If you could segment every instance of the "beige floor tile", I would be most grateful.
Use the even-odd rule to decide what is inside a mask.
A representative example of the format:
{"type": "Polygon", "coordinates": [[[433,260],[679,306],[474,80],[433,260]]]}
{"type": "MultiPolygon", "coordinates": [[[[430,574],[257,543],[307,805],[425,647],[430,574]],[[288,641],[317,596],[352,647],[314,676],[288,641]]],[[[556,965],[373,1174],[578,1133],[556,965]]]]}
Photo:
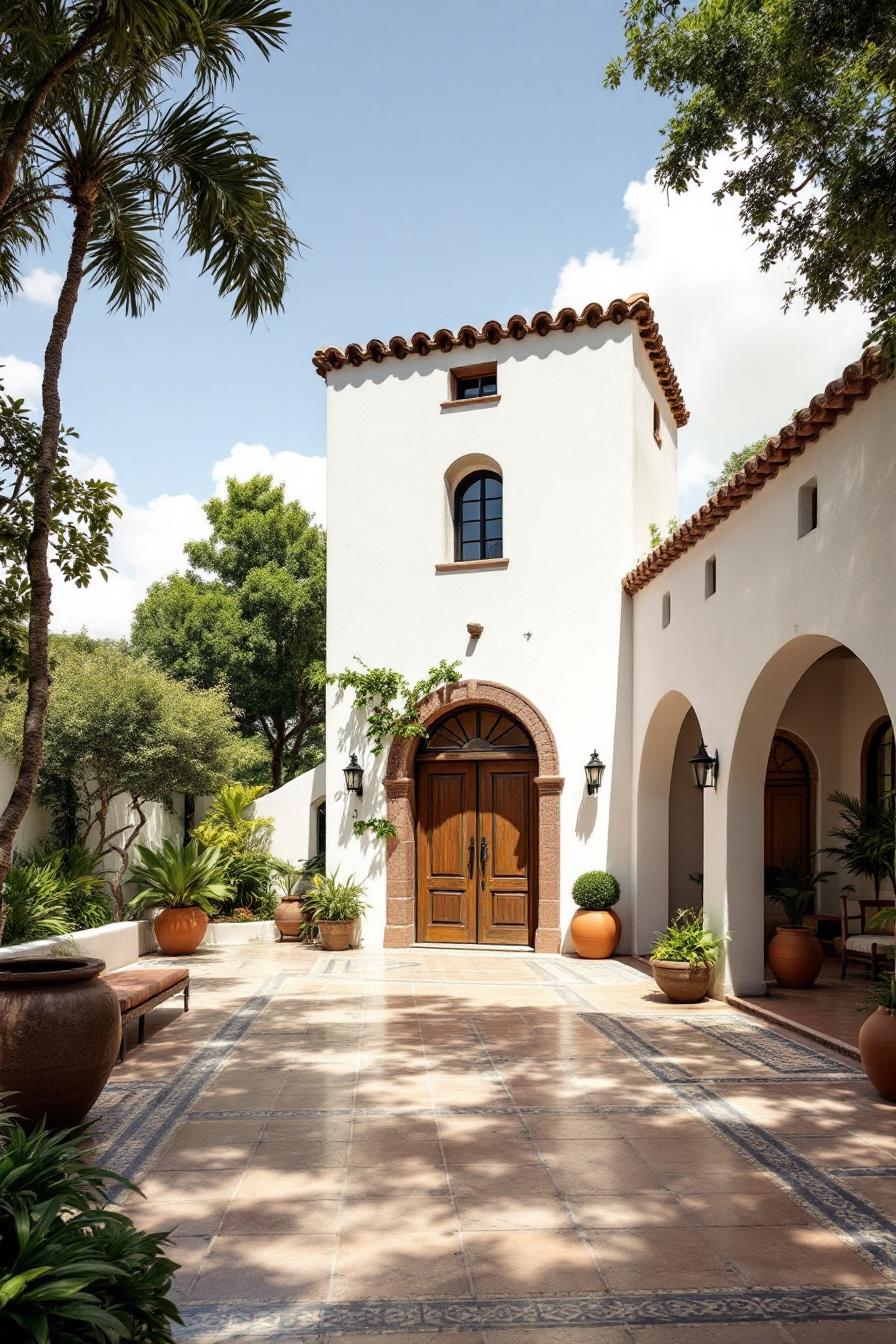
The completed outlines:
{"type": "MultiPolygon", "coordinates": [[[[612,1228],[663,1227],[688,1221],[689,1217],[674,1196],[666,1190],[657,1190],[620,1196],[603,1194],[578,1194],[569,1196],[569,1205],[576,1220],[580,1226],[593,1229],[612,1228]]],[[[593,1238],[593,1244],[599,1247],[599,1239],[593,1238]]]]}
{"type": "Polygon", "coordinates": [[[552,1295],[602,1291],[603,1283],[589,1251],[574,1232],[547,1230],[509,1230],[465,1233],[464,1241],[477,1294],[552,1295]]]}
{"type": "Polygon", "coordinates": [[[882,1275],[847,1247],[841,1238],[823,1228],[817,1226],[773,1227],[707,1227],[704,1234],[718,1252],[736,1266],[746,1283],[758,1286],[799,1286],[809,1283],[823,1285],[854,1286],[883,1283],[882,1275]]]}
{"type": "Polygon", "coordinates": [[[264,1302],[280,1300],[321,1300],[326,1296],[329,1286],[335,1240],[334,1236],[314,1237],[293,1234],[249,1236],[241,1234],[215,1237],[189,1294],[190,1302],[264,1302]]]}
{"type": "Polygon", "coordinates": [[[672,1289],[737,1288],[743,1283],[701,1231],[681,1226],[666,1227],[642,1227],[620,1230],[602,1230],[591,1235],[602,1272],[610,1288],[620,1290],[662,1291],[672,1289]]]}
{"type": "Polygon", "coordinates": [[[480,1197],[458,1198],[458,1210],[461,1226],[464,1232],[471,1231],[522,1229],[549,1229],[568,1230],[572,1225],[567,1208],[559,1198],[528,1197],[515,1192],[508,1192],[505,1196],[486,1199],[480,1197]]]}
{"type": "Polygon", "coordinates": [[[344,1232],[340,1238],[337,1259],[337,1269],[332,1291],[332,1300],[373,1300],[404,1299],[424,1296],[463,1297],[470,1296],[460,1235],[456,1230],[434,1231],[416,1227],[409,1238],[402,1227],[380,1225],[344,1232]]]}
{"type": "Polygon", "coordinates": [[[887,1320],[875,1320],[851,1321],[847,1320],[789,1323],[787,1328],[795,1344],[891,1344],[896,1333],[896,1321],[892,1317],[887,1320]]]}
{"type": "Polygon", "coordinates": [[[632,1330],[630,1338],[633,1344],[789,1344],[789,1336],[783,1334],[778,1325],[752,1321],[748,1323],[723,1325],[715,1322],[677,1326],[661,1326],[637,1327],[632,1330]]]}

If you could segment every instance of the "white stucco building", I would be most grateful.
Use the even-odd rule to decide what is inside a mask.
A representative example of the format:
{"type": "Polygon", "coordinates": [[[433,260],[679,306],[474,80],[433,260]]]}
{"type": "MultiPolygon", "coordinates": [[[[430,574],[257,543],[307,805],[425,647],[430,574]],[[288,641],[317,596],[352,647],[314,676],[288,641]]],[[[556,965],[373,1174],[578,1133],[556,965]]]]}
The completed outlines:
{"type": "MultiPolygon", "coordinates": [[[[365,879],[371,908],[363,926],[366,945],[407,946],[415,941],[561,948],[572,916],[571,883],[585,869],[608,868],[622,883],[623,950],[644,952],[673,907],[700,901],[699,875],[708,924],[731,935],[725,982],[743,992],[762,992],[764,978],[763,864],[789,855],[810,865],[832,818],[828,792],[887,788],[893,768],[891,712],[896,701],[896,631],[889,607],[888,565],[896,467],[892,447],[896,392],[870,356],[852,366],[705,507],[645,559],[650,523],[664,524],[676,508],[676,436],[688,413],[646,295],[575,311],[318,351],[314,363],[326,381],[328,481],[328,667],[336,672],[358,659],[417,679],[441,659],[461,661],[461,682],[430,697],[420,709],[429,737],[399,741],[374,758],[350,694],[330,693],[327,724],[327,866],[365,879]],[[720,759],[714,789],[695,790],[687,762],[702,740],[720,759]],[[355,819],[387,816],[397,833],[387,842],[352,833],[355,819]],[[583,769],[595,748],[607,765],[600,790],[589,795],[583,769]],[[363,797],[347,792],[342,769],[354,752],[363,766],[363,797]]],[[[821,898],[836,907],[839,874],[821,898]]]]}

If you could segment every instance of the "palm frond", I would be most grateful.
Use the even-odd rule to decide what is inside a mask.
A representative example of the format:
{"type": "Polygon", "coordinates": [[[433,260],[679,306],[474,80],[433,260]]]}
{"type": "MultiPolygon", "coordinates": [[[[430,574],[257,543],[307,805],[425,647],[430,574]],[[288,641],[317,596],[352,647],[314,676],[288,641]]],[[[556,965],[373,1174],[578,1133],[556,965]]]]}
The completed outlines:
{"type": "Polygon", "coordinates": [[[114,311],[122,309],[131,316],[137,316],[155,306],[167,283],[164,261],[159,240],[158,220],[140,185],[126,180],[107,185],[98,203],[85,273],[95,285],[107,288],[109,308],[114,311]]]}

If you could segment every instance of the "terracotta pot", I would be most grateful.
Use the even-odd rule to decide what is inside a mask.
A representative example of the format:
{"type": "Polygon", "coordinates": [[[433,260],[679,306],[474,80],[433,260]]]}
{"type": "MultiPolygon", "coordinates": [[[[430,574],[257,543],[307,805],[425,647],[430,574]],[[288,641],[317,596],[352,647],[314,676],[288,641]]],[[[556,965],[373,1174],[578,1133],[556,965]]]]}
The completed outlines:
{"type": "Polygon", "coordinates": [[[884,1098],[890,1101],[896,1101],[896,1015],[879,1006],[866,1020],[860,1029],[858,1041],[862,1063],[870,1082],[884,1098]]]}
{"type": "Polygon", "coordinates": [[[172,907],[164,909],[157,914],[154,920],[154,932],[162,953],[166,955],[187,955],[193,953],[202,941],[207,929],[209,920],[205,912],[198,907],[172,907]]]}
{"type": "Polygon", "coordinates": [[[317,924],[319,932],[321,949],[327,951],[343,951],[349,949],[355,920],[337,920],[335,921],[318,921],[317,924]]]}
{"type": "Polygon", "coordinates": [[[621,934],[621,921],[613,908],[605,910],[579,910],[573,917],[570,928],[571,937],[578,956],[587,959],[604,959],[612,956],[618,945],[621,934]]]}
{"type": "Polygon", "coordinates": [[[672,1001],[678,1003],[693,1003],[704,999],[707,995],[712,975],[712,967],[707,965],[695,966],[687,962],[650,959],[655,981],[659,989],[672,1001]]]}
{"type": "Polygon", "coordinates": [[[56,1127],[77,1124],[87,1115],[110,1075],[120,1043],[121,1018],[117,997],[109,985],[98,976],[106,967],[101,960],[77,957],[21,957],[0,961],[0,1093],[10,1093],[5,1102],[28,1123],[46,1117],[48,1125],[56,1127]]]}
{"type": "Polygon", "coordinates": [[[824,953],[820,943],[810,928],[802,927],[798,928],[782,925],[777,930],[769,945],[767,956],[769,965],[780,987],[801,989],[810,987],[817,978],[824,960],[824,953]]]}
{"type": "Polygon", "coordinates": [[[281,900],[274,912],[274,919],[281,938],[290,937],[300,937],[303,920],[301,897],[292,897],[281,900]]]}

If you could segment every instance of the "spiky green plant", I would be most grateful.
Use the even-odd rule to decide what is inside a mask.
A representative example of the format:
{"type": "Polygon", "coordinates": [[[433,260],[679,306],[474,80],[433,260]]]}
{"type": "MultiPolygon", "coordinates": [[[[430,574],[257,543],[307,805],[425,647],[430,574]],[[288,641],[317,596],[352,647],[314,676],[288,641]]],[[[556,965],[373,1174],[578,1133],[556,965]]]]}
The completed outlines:
{"type": "Polygon", "coordinates": [[[888,880],[896,892],[896,803],[891,795],[875,804],[836,790],[828,795],[828,800],[839,807],[839,824],[831,828],[830,836],[841,843],[822,848],[819,852],[828,857],[837,859],[852,876],[869,878],[873,880],[876,899],[880,899],[881,882],[888,880]]]}
{"type": "Polygon", "coordinates": [[[163,1253],[167,1235],[141,1233],[124,1214],[104,1210],[108,1186],[114,1181],[134,1190],[128,1181],[90,1163],[85,1156],[86,1127],[51,1132],[42,1124],[26,1132],[9,1111],[0,1109],[0,1339],[33,1344],[171,1344],[173,1325],[181,1320],[169,1296],[176,1264],[163,1253]]]}
{"type": "Polygon", "coordinates": [[[16,863],[7,874],[3,895],[6,908],[6,918],[2,935],[3,946],[25,943],[63,935],[71,931],[72,927],[65,900],[65,885],[54,864],[29,859],[16,863]]]}
{"type": "Polygon", "coordinates": [[[156,849],[141,845],[137,846],[139,861],[130,869],[130,879],[141,888],[127,905],[131,915],[139,915],[149,909],[161,907],[173,908],[198,907],[209,915],[214,914],[221,903],[232,897],[232,888],[227,884],[221,851],[214,847],[202,850],[195,840],[183,847],[169,839],[156,849]]]}
{"type": "Polygon", "coordinates": [[[781,906],[784,913],[785,927],[800,928],[806,915],[811,912],[815,903],[818,885],[823,884],[834,874],[829,870],[805,874],[792,867],[778,869],[766,891],[766,895],[769,900],[781,906]]]}
{"type": "Polygon", "coordinates": [[[346,921],[359,919],[370,905],[362,899],[366,889],[353,876],[340,881],[338,868],[330,874],[317,873],[313,878],[307,894],[303,899],[303,908],[314,923],[322,921],[346,921]]]}

